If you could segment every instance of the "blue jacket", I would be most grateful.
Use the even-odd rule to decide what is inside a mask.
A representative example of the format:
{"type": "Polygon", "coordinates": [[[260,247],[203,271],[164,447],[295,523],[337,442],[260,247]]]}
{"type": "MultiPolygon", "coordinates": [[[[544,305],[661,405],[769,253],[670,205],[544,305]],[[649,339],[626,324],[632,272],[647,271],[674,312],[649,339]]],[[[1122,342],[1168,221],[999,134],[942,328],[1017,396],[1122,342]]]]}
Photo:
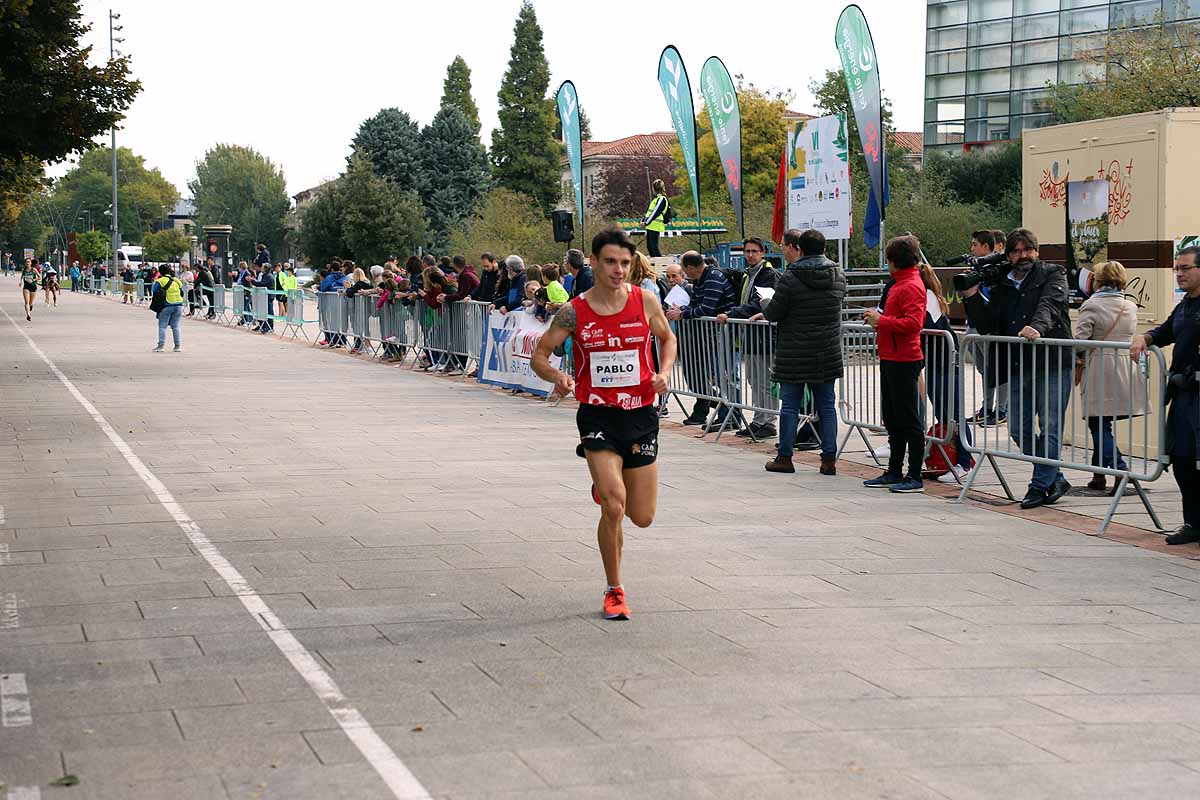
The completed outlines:
{"type": "Polygon", "coordinates": [[[522,307],[522,304],[525,299],[525,285],[526,277],[523,271],[511,281],[508,294],[506,301],[503,305],[507,310],[511,311],[522,307]]]}
{"type": "Polygon", "coordinates": [[[320,292],[337,292],[342,286],[344,277],[341,272],[333,271],[326,275],[320,284],[318,288],[320,292]]]}

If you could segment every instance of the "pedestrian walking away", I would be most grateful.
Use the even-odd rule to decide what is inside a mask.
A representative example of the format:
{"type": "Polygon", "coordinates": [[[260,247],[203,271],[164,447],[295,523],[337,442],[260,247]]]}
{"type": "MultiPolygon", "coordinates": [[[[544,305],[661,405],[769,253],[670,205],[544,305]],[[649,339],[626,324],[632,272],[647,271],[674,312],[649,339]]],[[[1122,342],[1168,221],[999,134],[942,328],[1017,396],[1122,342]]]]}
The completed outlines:
{"type": "Polygon", "coordinates": [[[180,323],[184,301],[182,281],[175,277],[171,266],[163,266],[159,277],[154,283],[150,309],[156,313],[157,320],[158,340],[153,352],[162,352],[164,348],[166,329],[171,327],[174,352],[181,352],[181,340],[180,323]]]}
{"type": "Polygon", "coordinates": [[[25,259],[21,275],[22,297],[27,321],[31,321],[31,312],[35,303],[41,277],[41,272],[37,261],[32,259],[25,259]]]}
{"type": "Polygon", "coordinates": [[[555,394],[565,396],[573,392],[580,403],[576,420],[581,439],[575,453],[586,459],[592,480],[592,498],[602,507],[597,536],[607,582],[601,615],[608,620],[628,620],[630,612],[621,575],[623,541],[622,520],[626,515],[638,528],[652,525],[657,505],[658,473],[657,462],[659,419],[655,396],[666,391],[676,352],[676,341],[657,298],[628,282],[636,247],[624,232],[612,227],[597,234],[592,241],[593,287],[561,308],[547,332],[541,338],[530,363],[533,370],[541,378],[553,384],[555,394]],[[549,356],[571,336],[576,342],[573,376],[551,366],[549,356]],[[654,372],[651,335],[659,345],[659,371],[654,372]]]}

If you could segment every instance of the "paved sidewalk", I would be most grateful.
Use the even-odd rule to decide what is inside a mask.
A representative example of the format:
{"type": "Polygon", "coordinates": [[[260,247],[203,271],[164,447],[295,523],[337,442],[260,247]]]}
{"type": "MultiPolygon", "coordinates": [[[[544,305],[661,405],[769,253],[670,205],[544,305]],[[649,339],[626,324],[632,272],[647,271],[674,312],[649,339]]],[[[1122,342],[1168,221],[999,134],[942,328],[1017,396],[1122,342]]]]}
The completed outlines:
{"type": "MultiPolygon", "coordinates": [[[[155,324],[150,313],[66,292],[59,306],[20,320],[16,281],[0,278],[0,304],[108,422],[263,601],[431,795],[440,798],[1180,798],[1200,796],[1200,563],[938,498],[870,493],[852,476],[766,475],[761,454],[663,433],[660,513],[653,529],[627,531],[626,576],[634,618],[623,624],[598,619],[603,580],[594,540],[595,516],[570,410],[203,323],[184,324],[184,353],[151,354],[155,324]]],[[[0,313],[0,694],[0,798],[395,798],[303,678],[82,406],[0,313]],[[48,785],[66,774],[79,778],[70,789],[48,785]]]]}

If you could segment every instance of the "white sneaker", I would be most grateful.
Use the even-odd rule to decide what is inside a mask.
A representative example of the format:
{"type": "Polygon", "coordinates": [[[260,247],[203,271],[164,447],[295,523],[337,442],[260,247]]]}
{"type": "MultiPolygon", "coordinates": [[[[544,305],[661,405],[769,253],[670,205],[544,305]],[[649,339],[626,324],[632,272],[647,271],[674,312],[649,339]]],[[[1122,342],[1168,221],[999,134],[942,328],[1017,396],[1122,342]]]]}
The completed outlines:
{"type": "Polygon", "coordinates": [[[937,482],[945,484],[957,484],[962,482],[966,477],[969,474],[967,470],[956,464],[951,466],[951,470],[937,478],[937,482]]]}

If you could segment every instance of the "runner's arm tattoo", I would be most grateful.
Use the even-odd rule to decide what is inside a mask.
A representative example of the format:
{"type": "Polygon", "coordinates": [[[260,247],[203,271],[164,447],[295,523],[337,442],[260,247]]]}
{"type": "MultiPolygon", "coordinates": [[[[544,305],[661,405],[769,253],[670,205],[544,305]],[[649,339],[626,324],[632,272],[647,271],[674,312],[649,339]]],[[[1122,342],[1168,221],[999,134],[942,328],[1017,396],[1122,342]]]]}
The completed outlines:
{"type": "Polygon", "coordinates": [[[554,326],[565,329],[569,333],[574,333],[576,325],[576,315],[574,306],[569,302],[559,308],[554,317],[554,326]]]}

